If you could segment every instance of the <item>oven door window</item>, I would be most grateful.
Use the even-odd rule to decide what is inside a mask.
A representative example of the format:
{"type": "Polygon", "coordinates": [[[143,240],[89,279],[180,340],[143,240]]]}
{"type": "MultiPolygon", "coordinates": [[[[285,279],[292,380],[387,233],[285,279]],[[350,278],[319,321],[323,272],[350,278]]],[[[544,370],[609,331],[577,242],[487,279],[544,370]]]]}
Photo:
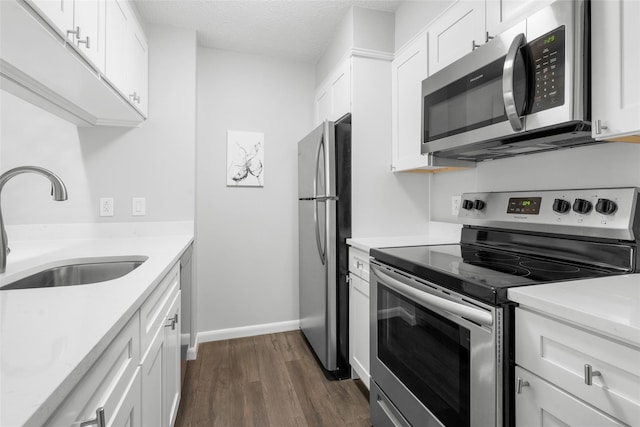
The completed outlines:
{"type": "Polygon", "coordinates": [[[378,336],[378,357],[417,398],[447,427],[457,427],[470,426],[470,331],[388,288],[379,283],[378,290],[378,312],[377,316],[378,336]]]}

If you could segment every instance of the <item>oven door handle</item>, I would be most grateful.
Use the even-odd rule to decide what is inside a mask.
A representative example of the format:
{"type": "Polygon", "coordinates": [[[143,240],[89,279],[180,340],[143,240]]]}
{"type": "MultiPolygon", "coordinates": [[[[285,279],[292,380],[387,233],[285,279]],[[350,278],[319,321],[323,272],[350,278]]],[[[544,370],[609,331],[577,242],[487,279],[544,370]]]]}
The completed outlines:
{"type": "Polygon", "coordinates": [[[398,280],[382,272],[378,269],[374,267],[374,272],[382,282],[384,284],[410,299],[421,303],[428,307],[434,307],[467,319],[482,325],[491,326],[493,323],[493,317],[491,313],[485,311],[448,300],[417,289],[398,280]]]}

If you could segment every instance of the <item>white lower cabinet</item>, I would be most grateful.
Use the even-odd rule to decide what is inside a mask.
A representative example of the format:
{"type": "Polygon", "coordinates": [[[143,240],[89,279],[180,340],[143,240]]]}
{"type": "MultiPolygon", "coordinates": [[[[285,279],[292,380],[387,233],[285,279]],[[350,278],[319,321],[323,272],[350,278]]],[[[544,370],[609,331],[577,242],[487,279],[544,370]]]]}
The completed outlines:
{"type": "Polygon", "coordinates": [[[355,248],[349,248],[350,271],[349,278],[350,287],[349,298],[350,303],[349,314],[349,357],[353,376],[361,379],[367,388],[369,388],[370,380],[370,324],[369,291],[369,267],[368,254],[355,248]]]}
{"type": "Polygon", "coordinates": [[[90,421],[103,414],[106,427],[170,427],[174,425],[180,400],[180,318],[181,312],[180,267],[178,262],[162,280],[126,325],[45,424],[48,427],[79,427],[83,422],[90,421]]]}
{"type": "Polygon", "coordinates": [[[583,328],[564,321],[519,307],[516,311],[516,382],[516,412],[517,426],[574,426],[578,427],[599,426],[637,425],[640,415],[640,348],[590,332],[587,327],[583,328]]]}
{"type": "Polygon", "coordinates": [[[81,381],[73,390],[45,424],[49,427],[68,427],[97,418],[96,411],[103,411],[107,426],[120,426],[141,427],[140,410],[141,404],[139,366],[140,354],[139,315],[137,312],[108,347],[81,381]]]}
{"type": "Polygon", "coordinates": [[[516,423],[517,427],[536,426],[568,426],[585,427],[589,426],[596,427],[623,426],[626,425],[610,417],[559,388],[520,367],[516,367],[516,379],[521,382],[521,390],[516,395],[516,423]]]}

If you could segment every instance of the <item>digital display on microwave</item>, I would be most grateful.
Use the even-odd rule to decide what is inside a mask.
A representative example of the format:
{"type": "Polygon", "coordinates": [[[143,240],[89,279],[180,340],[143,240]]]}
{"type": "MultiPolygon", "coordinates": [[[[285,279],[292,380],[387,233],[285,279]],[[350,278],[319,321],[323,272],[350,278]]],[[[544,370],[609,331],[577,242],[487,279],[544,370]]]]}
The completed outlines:
{"type": "Polygon", "coordinates": [[[529,198],[509,198],[507,210],[507,214],[519,214],[538,215],[540,210],[541,197],[533,197],[529,198]]]}

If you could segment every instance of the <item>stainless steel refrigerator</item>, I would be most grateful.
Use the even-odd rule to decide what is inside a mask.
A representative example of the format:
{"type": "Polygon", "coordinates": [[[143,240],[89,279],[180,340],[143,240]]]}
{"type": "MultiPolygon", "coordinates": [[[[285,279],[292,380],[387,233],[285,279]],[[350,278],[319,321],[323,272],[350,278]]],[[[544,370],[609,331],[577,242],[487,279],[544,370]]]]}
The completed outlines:
{"type": "Polygon", "coordinates": [[[348,353],[348,255],[346,241],[351,235],[351,116],[347,115],[335,122],[326,121],[298,143],[299,263],[300,327],[307,341],[322,365],[326,374],[336,378],[346,378],[350,376],[348,353]]]}

